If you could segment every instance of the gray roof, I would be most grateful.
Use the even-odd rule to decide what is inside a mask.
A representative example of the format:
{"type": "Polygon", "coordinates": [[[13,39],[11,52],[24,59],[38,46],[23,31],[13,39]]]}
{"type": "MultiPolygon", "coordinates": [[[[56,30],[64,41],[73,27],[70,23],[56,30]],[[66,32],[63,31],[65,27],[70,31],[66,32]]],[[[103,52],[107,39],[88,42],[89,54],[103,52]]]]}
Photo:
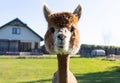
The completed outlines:
{"type": "Polygon", "coordinates": [[[28,25],[24,23],[19,19],[17,18],[7,23],[0,27],[0,29],[4,28],[6,26],[10,25],[15,22],[16,22],[20,24],[13,24],[17,26],[21,26],[25,27],[35,34],[35,35],[39,37],[42,42],[43,40],[43,38],[34,31],[28,26],[26,26],[28,25]]]}

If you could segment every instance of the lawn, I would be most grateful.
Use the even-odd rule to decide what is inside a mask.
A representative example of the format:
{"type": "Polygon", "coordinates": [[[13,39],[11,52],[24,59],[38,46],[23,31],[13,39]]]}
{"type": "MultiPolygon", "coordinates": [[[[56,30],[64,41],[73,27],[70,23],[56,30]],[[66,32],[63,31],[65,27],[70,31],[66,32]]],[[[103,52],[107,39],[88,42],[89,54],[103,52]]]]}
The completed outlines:
{"type": "MultiPolygon", "coordinates": [[[[51,83],[52,78],[53,74],[57,69],[57,62],[56,57],[49,57],[45,58],[10,58],[0,58],[0,83],[51,83]]],[[[70,63],[70,69],[74,74],[76,77],[78,81],[78,83],[120,83],[120,61],[116,60],[103,59],[99,58],[71,58],[70,63]]]]}

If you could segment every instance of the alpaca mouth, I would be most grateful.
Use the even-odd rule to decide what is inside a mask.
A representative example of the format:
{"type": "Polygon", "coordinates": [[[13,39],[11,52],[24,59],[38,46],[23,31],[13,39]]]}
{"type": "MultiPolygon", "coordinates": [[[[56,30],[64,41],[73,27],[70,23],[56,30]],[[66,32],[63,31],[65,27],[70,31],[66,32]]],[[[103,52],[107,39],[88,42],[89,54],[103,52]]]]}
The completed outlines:
{"type": "Polygon", "coordinates": [[[57,46],[62,49],[63,48],[65,47],[63,46],[57,46]]]}

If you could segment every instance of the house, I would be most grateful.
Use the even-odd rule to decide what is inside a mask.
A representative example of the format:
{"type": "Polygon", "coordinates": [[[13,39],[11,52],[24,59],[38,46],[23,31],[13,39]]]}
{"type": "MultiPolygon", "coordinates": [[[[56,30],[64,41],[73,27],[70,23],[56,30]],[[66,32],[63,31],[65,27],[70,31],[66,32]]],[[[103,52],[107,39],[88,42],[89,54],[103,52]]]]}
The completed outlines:
{"type": "Polygon", "coordinates": [[[39,49],[40,47],[40,42],[43,41],[43,38],[40,36],[35,32],[28,26],[26,26],[28,25],[22,22],[22,21],[17,18],[13,20],[0,27],[0,53],[13,52],[30,52],[35,49],[39,49]]]}

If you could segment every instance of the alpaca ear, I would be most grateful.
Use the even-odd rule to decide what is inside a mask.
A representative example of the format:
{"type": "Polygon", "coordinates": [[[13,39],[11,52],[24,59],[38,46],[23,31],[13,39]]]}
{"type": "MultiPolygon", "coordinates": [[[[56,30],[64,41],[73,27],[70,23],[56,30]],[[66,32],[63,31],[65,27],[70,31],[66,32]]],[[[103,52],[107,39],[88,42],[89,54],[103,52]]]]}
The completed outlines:
{"type": "Polygon", "coordinates": [[[48,21],[48,15],[52,13],[51,12],[49,8],[45,5],[43,6],[43,10],[46,21],[48,21]]]}
{"type": "Polygon", "coordinates": [[[76,14],[78,16],[78,20],[81,16],[81,13],[82,9],[80,5],[80,3],[74,11],[73,14],[76,14]]]}

